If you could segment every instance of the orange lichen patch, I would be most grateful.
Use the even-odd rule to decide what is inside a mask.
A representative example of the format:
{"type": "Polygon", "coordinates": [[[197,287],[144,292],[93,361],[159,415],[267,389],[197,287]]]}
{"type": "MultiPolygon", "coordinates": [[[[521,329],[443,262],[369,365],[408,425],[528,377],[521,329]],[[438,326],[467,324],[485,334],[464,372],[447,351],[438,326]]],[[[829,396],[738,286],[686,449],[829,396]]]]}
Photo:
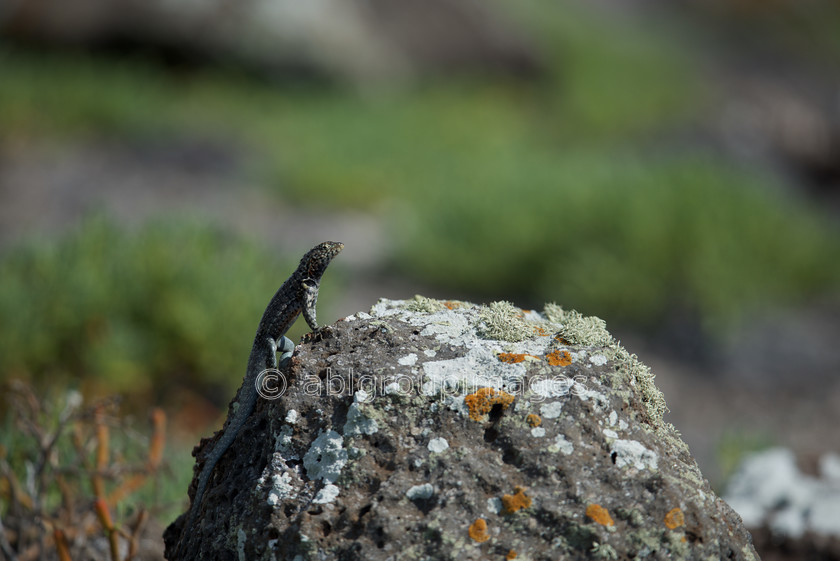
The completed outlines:
{"type": "Polygon", "coordinates": [[[455,301],[446,301],[442,303],[444,304],[444,306],[450,310],[452,310],[456,309],[460,307],[460,303],[455,301]]]}
{"type": "Polygon", "coordinates": [[[571,342],[569,341],[564,337],[560,334],[558,333],[554,338],[555,340],[564,345],[571,345],[571,342]]]}
{"type": "Polygon", "coordinates": [[[538,415],[534,414],[529,414],[526,418],[527,423],[532,427],[536,427],[540,425],[541,423],[541,419],[538,415]]]}
{"type": "Polygon", "coordinates": [[[590,504],[586,510],[586,515],[594,521],[605,526],[613,526],[614,522],[609,513],[608,510],[597,504],[590,504]]]}
{"type": "Polygon", "coordinates": [[[515,550],[511,549],[507,554],[505,558],[507,561],[511,561],[517,557],[517,553],[515,550]]]}
{"type": "Polygon", "coordinates": [[[528,355],[523,353],[499,353],[497,356],[501,362],[508,363],[516,363],[523,362],[528,355]]]}
{"type": "Polygon", "coordinates": [[[544,328],[537,326],[536,326],[532,329],[534,329],[534,333],[539,336],[548,336],[548,332],[546,332],[544,328]]]}
{"type": "Polygon", "coordinates": [[[557,350],[547,354],[546,359],[551,366],[569,366],[572,362],[570,352],[557,350]]]}
{"type": "Polygon", "coordinates": [[[490,537],[487,531],[487,525],[484,519],[479,518],[469,527],[468,532],[470,537],[475,541],[481,543],[487,541],[490,537]]]}
{"type": "Polygon", "coordinates": [[[681,526],[684,526],[685,522],[683,513],[681,509],[677,507],[672,509],[665,515],[664,522],[667,527],[672,530],[681,526]]]}
{"type": "Polygon", "coordinates": [[[501,405],[504,410],[513,402],[514,396],[503,391],[487,387],[482,388],[471,394],[465,396],[464,400],[469,410],[470,418],[475,421],[480,421],[496,405],[501,405]]]}
{"type": "Polygon", "coordinates": [[[516,486],[513,495],[506,494],[502,496],[502,500],[503,508],[506,514],[512,514],[523,508],[529,507],[532,503],[532,499],[524,494],[524,490],[521,486],[516,486]]]}

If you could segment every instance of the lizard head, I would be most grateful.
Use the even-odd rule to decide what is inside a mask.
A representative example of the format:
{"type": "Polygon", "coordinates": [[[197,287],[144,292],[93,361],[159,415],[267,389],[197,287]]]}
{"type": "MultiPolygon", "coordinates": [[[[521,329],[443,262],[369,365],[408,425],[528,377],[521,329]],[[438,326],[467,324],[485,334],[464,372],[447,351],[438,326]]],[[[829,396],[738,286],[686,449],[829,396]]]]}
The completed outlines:
{"type": "Polygon", "coordinates": [[[305,271],[307,277],[313,279],[320,279],[332,259],[344,248],[344,244],[340,242],[326,241],[316,246],[304,255],[300,263],[299,270],[305,271]]]}

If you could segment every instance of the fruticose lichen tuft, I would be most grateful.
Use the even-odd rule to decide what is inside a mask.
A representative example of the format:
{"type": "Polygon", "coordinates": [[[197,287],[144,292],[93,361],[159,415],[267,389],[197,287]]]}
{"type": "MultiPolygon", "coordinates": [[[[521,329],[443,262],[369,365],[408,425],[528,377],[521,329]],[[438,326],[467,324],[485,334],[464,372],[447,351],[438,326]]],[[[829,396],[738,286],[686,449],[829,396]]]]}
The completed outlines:
{"type": "Polygon", "coordinates": [[[405,305],[405,309],[411,311],[418,312],[435,313],[447,309],[446,303],[420,295],[415,295],[413,299],[408,301],[405,305]]]}
{"type": "Polygon", "coordinates": [[[614,339],[606,329],[606,322],[601,318],[594,316],[585,316],[574,310],[567,311],[553,303],[549,303],[544,306],[543,313],[548,320],[562,325],[560,332],[561,336],[571,344],[591,346],[608,346],[614,343],[614,339]]]}
{"type": "Polygon", "coordinates": [[[488,339],[494,339],[515,342],[522,341],[534,335],[534,326],[530,325],[522,319],[521,311],[510,302],[500,301],[491,303],[487,306],[482,307],[479,313],[479,323],[477,330],[479,336],[488,339]]]}

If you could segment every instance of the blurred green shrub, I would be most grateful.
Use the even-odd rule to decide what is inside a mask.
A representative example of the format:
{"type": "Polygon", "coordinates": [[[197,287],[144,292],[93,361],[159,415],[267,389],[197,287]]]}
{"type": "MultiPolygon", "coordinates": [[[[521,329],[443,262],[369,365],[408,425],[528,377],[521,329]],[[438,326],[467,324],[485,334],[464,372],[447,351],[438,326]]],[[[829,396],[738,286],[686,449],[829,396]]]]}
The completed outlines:
{"type": "Polygon", "coordinates": [[[255,330],[265,305],[296,263],[279,260],[254,245],[199,223],[154,222],[130,233],[101,218],[93,218],[57,242],[33,242],[0,255],[0,369],[0,377],[22,377],[49,384],[80,380],[108,391],[163,400],[175,384],[209,383],[229,394],[240,384],[255,330]]]}
{"type": "Polygon", "coordinates": [[[606,161],[603,154],[571,153],[557,156],[544,151],[525,158],[501,177],[486,176],[462,189],[443,192],[432,185],[413,200],[403,222],[401,267],[449,289],[468,290],[493,297],[510,293],[535,304],[552,300],[614,320],[651,325],[678,314],[700,319],[709,333],[722,331],[759,307],[792,304],[840,289],[840,235],[820,213],[774,187],[771,181],[703,157],[676,157],[663,161],[642,160],[618,153],[606,161]]]}

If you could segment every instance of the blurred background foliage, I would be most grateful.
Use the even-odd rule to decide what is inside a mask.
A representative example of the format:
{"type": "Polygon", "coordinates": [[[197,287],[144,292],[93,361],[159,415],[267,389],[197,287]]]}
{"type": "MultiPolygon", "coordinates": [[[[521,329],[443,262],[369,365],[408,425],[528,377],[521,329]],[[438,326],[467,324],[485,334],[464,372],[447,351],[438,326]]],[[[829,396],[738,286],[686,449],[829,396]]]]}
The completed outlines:
{"type": "MultiPolygon", "coordinates": [[[[761,41],[798,62],[805,56],[817,76],[840,61],[836,30],[840,17],[833,3],[736,3],[694,2],[694,16],[661,20],[661,13],[595,8],[584,3],[527,1],[496,6],[521,34],[535,58],[520,75],[480,67],[454,72],[419,72],[407,79],[350,79],[325,72],[272,73],[212,48],[181,53],[169,45],[148,45],[133,37],[129,44],[51,46],[21,35],[22,25],[0,36],[0,149],[13,156],[45,142],[74,147],[82,145],[167,146],[175,139],[210,139],[245,157],[237,181],[259,185],[263,195],[279,208],[309,213],[346,213],[379,223],[387,251],[375,258],[375,273],[357,274],[365,284],[378,274],[443,295],[485,300],[507,299],[530,308],[552,300],[646,336],[667,331],[677,322],[690,322],[700,336],[715,341],[764,311],[836,299],[840,285],[840,247],[836,211],[808,193],[797,175],[779,162],[732,153],[717,127],[732,76],[716,67],[714,48],[742,55],[761,41]]],[[[125,391],[144,403],[181,399],[178,388],[191,387],[222,407],[240,383],[253,331],[263,307],[309,244],[278,254],[273,241],[241,234],[213,221],[173,216],[163,198],[159,218],[129,228],[106,213],[78,221],[57,233],[4,239],[0,262],[0,380],[15,377],[79,386],[92,392],[125,391]]],[[[323,319],[354,277],[338,260],[325,289],[323,319]]],[[[354,239],[345,239],[345,256],[351,263],[354,239]]],[[[0,176],[7,194],[19,188],[0,176]]],[[[120,177],[104,188],[120,191],[120,177]]],[[[332,237],[319,229],[314,241],[332,237]]]]}
{"type": "Polygon", "coordinates": [[[75,380],[95,395],[116,391],[159,402],[176,384],[186,386],[208,384],[222,389],[220,401],[238,381],[230,373],[242,370],[252,342],[248,336],[279,281],[297,263],[283,262],[261,249],[205,224],[170,220],[151,223],[128,233],[104,217],[93,217],[60,240],[30,242],[5,253],[2,258],[3,275],[0,279],[0,315],[11,319],[0,328],[0,369],[7,374],[51,384],[75,380]]]}

